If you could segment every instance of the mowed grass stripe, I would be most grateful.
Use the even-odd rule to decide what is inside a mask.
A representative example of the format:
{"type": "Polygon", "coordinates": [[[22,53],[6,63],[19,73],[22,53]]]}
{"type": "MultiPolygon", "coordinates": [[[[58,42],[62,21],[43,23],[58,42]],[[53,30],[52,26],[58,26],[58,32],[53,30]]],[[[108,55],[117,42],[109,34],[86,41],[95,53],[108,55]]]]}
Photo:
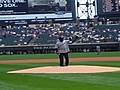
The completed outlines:
{"type": "Polygon", "coordinates": [[[54,74],[49,75],[45,74],[46,75],[35,75],[33,76],[45,77],[55,79],[63,80],[72,81],[86,83],[96,84],[110,86],[120,86],[120,78],[112,77],[114,76],[110,77],[100,76],[96,74],[97,75],[91,74],[93,75],[85,74],[87,75],[82,74],[74,75],[75,74],[71,75],[69,75],[63,74],[65,75],[56,74],[58,75],[54,74]]]}
{"type": "MultiPolygon", "coordinates": [[[[60,79],[51,78],[44,76],[46,77],[42,77],[42,75],[39,76],[41,77],[35,76],[31,75],[33,76],[23,74],[21,75],[13,74],[12,76],[11,74],[7,77],[6,78],[6,79],[4,78],[6,77],[1,77],[0,80],[5,82],[7,82],[3,84],[5,84],[10,87],[8,89],[6,86],[6,89],[2,89],[1,87],[1,90],[20,90],[22,88],[23,88],[22,90],[79,90],[77,89],[86,90],[102,90],[100,89],[105,90],[113,90],[111,89],[119,90],[119,87],[114,88],[116,87],[115,86],[103,85],[98,83],[94,84],[96,83],[93,84],[92,82],[82,82],[86,80],[84,79],[88,79],[90,77],[86,78],[81,77],[83,81],[76,81],[76,79],[74,81],[70,79],[71,80],[67,80],[65,79],[67,77],[71,78],[74,76],[65,75],[57,75],[56,78],[57,76],[61,77],[60,79]],[[15,85],[15,87],[13,87],[11,86],[15,85]],[[62,79],[61,78],[65,78],[64,79],[64,80],[62,79]],[[10,80],[5,80],[8,79],[10,80]],[[14,75],[14,79],[13,77],[14,75]]],[[[77,80],[81,79],[80,78],[78,79],[77,77],[77,80]]],[[[50,74],[49,76],[51,76],[50,74]]],[[[75,76],[76,78],[76,74],[75,76]]]]}
{"type": "MultiPolygon", "coordinates": [[[[0,56],[0,60],[30,60],[33,59],[31,60],[36,59],[54,59],[58,58],[58,56],[55,52],[54,54],[29,54],[15,55],[2,55],[0,56]]],[[[93,57],[120,57],[120,52],[101,52],[101,54],[99,55],[96,54],[96,52],[89,52],[87,53],[71,53],[69,54],[70,58],[86,58],[90,57],[88,58],[93,57]]]]}

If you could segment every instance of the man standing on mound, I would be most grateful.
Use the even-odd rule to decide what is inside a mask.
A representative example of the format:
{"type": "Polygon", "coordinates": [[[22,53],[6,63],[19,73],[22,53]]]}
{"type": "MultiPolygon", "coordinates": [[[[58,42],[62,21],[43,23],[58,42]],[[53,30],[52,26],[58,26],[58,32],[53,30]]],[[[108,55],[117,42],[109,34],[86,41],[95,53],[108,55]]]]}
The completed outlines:
{"type": "Polygon", "coordinates": [[[69,45],[68,47],[69,40],[64,40],[64,38],[63,37],[59,37],[57,42],[55,46],[55,47],[57,50],[57,54],[59,55],[60,65],[60,66],[64,66],[64,58],[65,60],[65,66],[68,66],[69,64],[69,57],[68,53],[70,52],[69,45]]]}

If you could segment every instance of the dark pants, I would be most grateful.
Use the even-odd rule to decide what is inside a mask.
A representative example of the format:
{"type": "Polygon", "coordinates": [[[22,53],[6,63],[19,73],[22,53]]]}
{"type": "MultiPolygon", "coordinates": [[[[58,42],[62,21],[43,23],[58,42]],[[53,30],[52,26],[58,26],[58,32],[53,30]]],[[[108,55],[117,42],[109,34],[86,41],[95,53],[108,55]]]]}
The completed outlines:
{"type": "Polygon", "coordinates": [[[68,66],[69,64],[69,58],[68,53],[60,53],[59,56],[60,62],[60,66],[64,66],[64,58],[65,60],[65,66],[68,66]]]}

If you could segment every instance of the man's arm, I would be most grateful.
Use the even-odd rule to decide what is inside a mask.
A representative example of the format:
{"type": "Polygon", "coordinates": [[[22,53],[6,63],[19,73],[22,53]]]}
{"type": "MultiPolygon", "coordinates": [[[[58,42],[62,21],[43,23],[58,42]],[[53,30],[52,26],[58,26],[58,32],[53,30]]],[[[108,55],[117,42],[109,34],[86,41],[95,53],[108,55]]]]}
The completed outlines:
{"type": "Polygon", "coordinates": [[[56,43],[55,45],[55,52],[59,55],[58,51],[58,47],[56,43]]]}

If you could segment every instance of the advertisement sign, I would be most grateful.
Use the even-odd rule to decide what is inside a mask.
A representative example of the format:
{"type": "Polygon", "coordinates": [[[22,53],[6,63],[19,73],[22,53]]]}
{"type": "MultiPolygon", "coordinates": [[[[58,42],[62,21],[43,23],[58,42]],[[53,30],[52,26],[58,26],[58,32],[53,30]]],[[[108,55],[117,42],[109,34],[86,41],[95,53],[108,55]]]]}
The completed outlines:
{"type": "Polygon", "coordinates": [[[0,15],[8,15],[21,14],[26,14],[28,10],[28,4],[27,0],[0,0],[0,15]]]}
{"type": "Polygon", "coordinates": [[[42,21],[40,20],[44,21],[45,20],[54,19],[54,21],[59,21],[60,19],[60,21],[65,19],[66,20],[72,20],[73,18],[73,13],[75,13],[75,10],[72,9],[75,9],[75,1],[73,0],[0,0],[0,22],[2,22],[3,24],[3,22],[8,24],[9,22],[13,22],[21,20],[24,21],[22,20],[29,21],[42,21]]]}

